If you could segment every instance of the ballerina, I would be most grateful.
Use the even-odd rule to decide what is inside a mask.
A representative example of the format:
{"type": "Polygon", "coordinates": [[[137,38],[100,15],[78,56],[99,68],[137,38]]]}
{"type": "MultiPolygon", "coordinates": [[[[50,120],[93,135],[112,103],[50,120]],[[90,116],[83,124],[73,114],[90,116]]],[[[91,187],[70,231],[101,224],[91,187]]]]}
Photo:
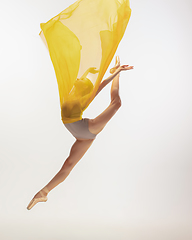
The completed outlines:
{"type": "Polygon", "coordinates": [[[39,191],[33,198],[27,207],[29,211],[33,206],[39,202],[45,202],[48,200],[47,196],[49,192],[66,179],[67,177],[78,162],[81,159],[92,144],[97,135],[101,132],[109,121],[115,114],[121,106],[121,100],[119,94],[119,74],[121,71],[125,71],[133,69],[133,66],[125,65],[120,66],[120,60],[118,56],[116,58],[116,63],[114,67],[110,71],[111,75],[100,84],[95,96],[110,82],[112,81],[111,90],[111,101],[108,107],[99,115],[93,119],[84,118],[78,121],[70,123],[64,124],[65,126],[77,140],[75,142],[71,148],[70,153],[68,157],[65,161],[58,173],[52,178],[48,184],[39,191]]]}

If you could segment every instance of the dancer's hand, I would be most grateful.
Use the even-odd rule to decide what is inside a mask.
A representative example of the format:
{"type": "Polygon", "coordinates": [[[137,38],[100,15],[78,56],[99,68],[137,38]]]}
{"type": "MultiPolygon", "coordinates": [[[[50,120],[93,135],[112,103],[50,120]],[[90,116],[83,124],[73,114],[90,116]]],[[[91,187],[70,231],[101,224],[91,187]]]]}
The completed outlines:
{"type": "Polygon", "coordinates": [[[86,70],[86,71],[80,78],[80,80],[86,78],[88,74],[89,73],[90,73],[94,74],[99,72],[99,70],[98,70],[94,67],[90,67],[90,68],[86,70]]]}
{"type": "Polygon", "coordinates": [[[99,70],[98,69],[94,67],[91,67],[87,69],[88,74],[89,72],[94,74],[99,72],[99,70]]]}
{"type": "Polygon", "coordinates": [[[91,73],[94,74],[99,72],[100,71],[95,68],[96,67],[91,67],[87,70],[91,73]]]}
{"type": "Polygon", "coordinates": [[[128,70],[130,70],[134,68],[134,66],[124,65],[120,66],[119,67],[117,70],[123,71],[128,70]]]}

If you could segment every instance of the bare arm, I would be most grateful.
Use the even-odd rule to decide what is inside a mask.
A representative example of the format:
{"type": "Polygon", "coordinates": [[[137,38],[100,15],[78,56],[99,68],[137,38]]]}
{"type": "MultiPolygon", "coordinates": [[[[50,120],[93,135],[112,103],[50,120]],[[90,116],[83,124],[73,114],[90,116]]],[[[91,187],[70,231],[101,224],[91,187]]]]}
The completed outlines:
{"type": "Polygon", "coordinates": [[[98,89],[95,96],[108,84],[112,79],[113,81],[114,76],[115,77],[118,73],[119,75],[120,69],[117,69],[111,76],[104,80],[103,80],[98,89]]]}
{"type": "Polygon", "coordinates": [[[98,89],[95,96],[110,82],[112,81],[110,80],[114,80],[112,79],[122,71],[124,70],[128,70],[133,69],[133,66],[125,65],[123,65],[118,68],[116,70],[112,75],[107,78],[108,79],[103,80],[98,89]]]}

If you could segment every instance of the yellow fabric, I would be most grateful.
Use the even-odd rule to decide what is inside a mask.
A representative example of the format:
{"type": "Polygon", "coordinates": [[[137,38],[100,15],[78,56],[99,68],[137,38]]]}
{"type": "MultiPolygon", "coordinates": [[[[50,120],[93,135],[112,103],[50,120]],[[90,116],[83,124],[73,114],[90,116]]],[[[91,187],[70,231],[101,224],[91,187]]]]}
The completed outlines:
{"type": "Polygon", "coordinates": [[[129,0],[79,0],[45,23],[41,23],[40,26],[42,30],[39,34],[47,47],[53,64],[58,84],[59,94],[60,98],[61,114],[63,123],[71,123],[82,119],[82,114],[94,98],[103,77],[110,63],[123,36],[131,14],[129,0]]]}

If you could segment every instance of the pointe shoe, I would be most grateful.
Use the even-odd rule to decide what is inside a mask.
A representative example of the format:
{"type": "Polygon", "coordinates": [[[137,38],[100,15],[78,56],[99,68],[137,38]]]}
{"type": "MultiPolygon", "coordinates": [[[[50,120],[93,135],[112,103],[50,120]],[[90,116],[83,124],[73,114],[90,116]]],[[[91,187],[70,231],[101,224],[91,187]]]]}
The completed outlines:
{"type": "Polygon", "coordinates": [[[119,56],[116,56],[116,60],[115,67],[114,67],[110,69],[110,73],[113,74],[115,71],[120,65],[120,61],[119,56]]]}
{"type": "Polygon", "coordinates": [[[41,197],[37,198],[34,197],[30,202],[28,206],[27,207],[28,210],[30,210],[33,206],[39,202],[46,202],[48,200],[47,196],[43,196],[42,192],[40,190],[41,197]]]}

